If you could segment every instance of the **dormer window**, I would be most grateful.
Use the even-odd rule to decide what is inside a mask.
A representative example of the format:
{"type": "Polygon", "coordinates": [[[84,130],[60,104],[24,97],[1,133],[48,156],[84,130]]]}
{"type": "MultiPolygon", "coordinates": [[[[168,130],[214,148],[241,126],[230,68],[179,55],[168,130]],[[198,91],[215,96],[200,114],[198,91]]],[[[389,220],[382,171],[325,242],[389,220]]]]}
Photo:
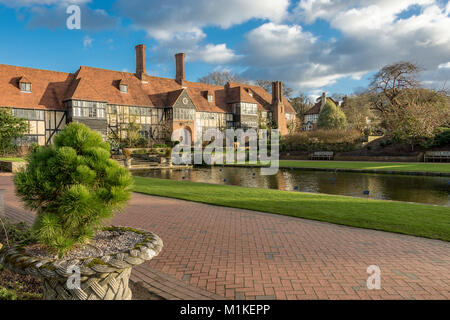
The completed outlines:
{"type": "Polygon", "coordinates": [[[31,82],[25,77],[23,77],[19,79],[19,87],[22,92],[30,92],[32,91],[31,82]]]}
{"type": "Polygon", "coordinates": [[[253,93],[254,92],[250,91],[248,92],[251,97],[253,97],[253,93]]]}
{"type": "Polygon", "coordinates": [[[120,84],[120,85],[119,87],[121,92],[124,93],[128,93],[128,85],[126,84],[120,84]]]}
{"type": "Polygon", "coordinates": [[[214,96],[210,93],[209,92],[207,96],[208,102],[214,102],[214,96]]]}
{"type": "Polygon", "coordinates": [[[29,83],[21,82],[20,85],[20,90],[23,92],[31,92],[31,83],[29,83]]]}

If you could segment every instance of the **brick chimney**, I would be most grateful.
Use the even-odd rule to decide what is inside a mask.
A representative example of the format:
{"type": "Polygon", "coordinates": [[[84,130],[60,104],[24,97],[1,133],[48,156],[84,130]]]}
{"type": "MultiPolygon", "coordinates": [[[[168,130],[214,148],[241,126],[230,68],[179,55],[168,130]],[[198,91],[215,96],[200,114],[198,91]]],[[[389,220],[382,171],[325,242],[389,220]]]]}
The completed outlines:
{"type": "Polygon", "coordinates": [[[273,118],[278,127],[279,132],[282,136],[288,134],[288,131],[286,121],[285,108],[283,104],[283,98],[282,81],[276,81],[272,83],[272,106],[273,118]]]}
{"type": "Polygon", "coordinates": [[[326,92],[323,92],[322,95],[320,110],[320,112],[323,108],[326,102],[326,92]]]}
{"type": "Polygon", "coordinates": [[[140,44],[135,47],[136,53],[136,75],[139,79],[143,80],[145,73],[146,75],[145,64],[145,50],[146,46],[144,44],[140,44]]]}
{"type": "Polygon", "coordinates": [[[185,53],[179,53],[175,55],[176,65],[176,81],[181,85],[183,85],[183,81],[185,81],[185,62],[184,64],[185,57],[185,53]]]}

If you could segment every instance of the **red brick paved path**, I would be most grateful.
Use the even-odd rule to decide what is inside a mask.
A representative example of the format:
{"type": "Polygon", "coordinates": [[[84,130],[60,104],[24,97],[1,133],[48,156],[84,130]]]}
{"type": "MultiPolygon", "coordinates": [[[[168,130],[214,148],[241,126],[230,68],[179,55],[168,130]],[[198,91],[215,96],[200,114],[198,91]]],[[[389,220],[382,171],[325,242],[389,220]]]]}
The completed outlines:
{"type": "MultiPolygon", "coordinates": [[[[151,284],[155,273],[178,279],[188,285],[231,299],[431,299],[450,299],[450,243],[434,240],[350,227],[244,210],[227,208],[171,199],[134,194],[126,213],[116,216],[112,224],[143,228],[157,233],[164,240],[164,249],[158,257],[139,268],[135,276],[151,284]],[[369,265],[378,265],[381,270],[381,290],[367,290],[366,283],[368,276],[366,270],[369,265]]],[[[8,189],[5,195],[6,205],[21,208],[13,194],[10,178],[0,177],[0,189],[8,189]]]]}

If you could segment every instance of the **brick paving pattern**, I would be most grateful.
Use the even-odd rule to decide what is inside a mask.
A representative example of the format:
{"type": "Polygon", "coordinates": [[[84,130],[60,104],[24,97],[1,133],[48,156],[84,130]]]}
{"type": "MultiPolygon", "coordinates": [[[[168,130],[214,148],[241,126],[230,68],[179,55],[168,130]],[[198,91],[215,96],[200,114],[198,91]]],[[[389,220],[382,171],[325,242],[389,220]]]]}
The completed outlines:
{"type": "MultiPolygon", "coordinates": [[[[220,207],[172,199],[135,194],[125,212],[117,215],[111,223],[141,228],[157,233],[164,240],[164,248],[159,256],[135,270],[132,277],[145,283],[149,290],[155,290],[169,299],[216,299],[221,297],[228,299],[450,299],[450,243],[440,241],[385,232],[355,228],[302,219],[238,209],[220,207]],[[369,275],[366,271],[369,265],[378,265],[381,270],[381,290],[369,290],[365,284],[369,275]]],[[[12,212],[19,218],[31,214],[24,214],[20,203],[14,195],[11,177],[0,177],[0,189],[6,189],[5,198],[8,212],[12,212]]]]}

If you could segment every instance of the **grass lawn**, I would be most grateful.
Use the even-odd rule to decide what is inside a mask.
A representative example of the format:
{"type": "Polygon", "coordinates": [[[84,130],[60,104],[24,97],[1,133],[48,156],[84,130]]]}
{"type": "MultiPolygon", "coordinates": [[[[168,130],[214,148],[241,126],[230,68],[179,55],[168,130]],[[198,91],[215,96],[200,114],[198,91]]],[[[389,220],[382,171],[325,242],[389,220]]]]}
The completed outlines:
{"type": "Polygon", "coordinates": [[[375,200],[330,195],[314,194],[265,189],[218,185],[161,179],[138,177],[134,177],[135,181],[134,191],[141,193],[180,199],[222,206],[254,210],[328,222],[357,227],[387,231],[450,241],[450,207],[436,206],[389,201],[375,200]]]}
{"type": "Polygon", "coordinates": [[[391,171],[404,171],[427,172],[441,172],[450,173],[450,163],[412,163],[390,162],[379,162],[335,161],[310,161],[288,160],[279,160],[279,167],[309,168],[344,169],[370,170],[391,171]]]}
{"type": "Polygon", "coordinates": [[[0,161],[5,161],[20,162],[24,162],[27,161],[23,158],[6,158],[0,157],[0,161]]]}

